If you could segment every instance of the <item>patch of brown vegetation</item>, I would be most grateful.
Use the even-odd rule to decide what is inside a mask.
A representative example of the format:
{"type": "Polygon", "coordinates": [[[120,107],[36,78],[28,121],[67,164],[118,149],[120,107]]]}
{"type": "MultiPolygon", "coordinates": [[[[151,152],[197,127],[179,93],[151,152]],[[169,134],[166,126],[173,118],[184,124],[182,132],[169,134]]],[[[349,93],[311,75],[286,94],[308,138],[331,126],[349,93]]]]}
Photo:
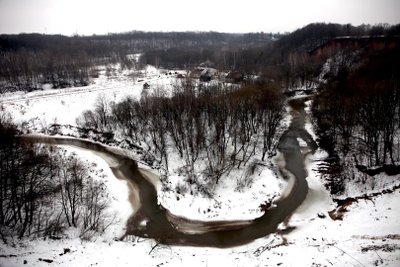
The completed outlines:
{"type": "Polygon", "coordinates": [[[354,198],[348,198],[344,200],[337,200],[338,206],[337,208],[333,210],[328,212],[329,215],[332,220],[343,220],[343,218],[344,214],[348,211],[347,208],[347,207],[351,205],[355,202],[358,202],[358,200],[354,198]]]}
{"type": "Polygon", "coordinates": [[[343,218],[344,214],[348,211],[347,208],[355,202],[358,202],[359,199],[373,201],[372,199],[375,197],[380,196],[384,194],[389,194],[393,193],[397,190],[400,189],[400,184],[394,186],[390,189],[385,189],[379,192],[361,195],[354,198],[338,199],[332,199],[337,203],[338,207],[333,210],[328,212],[329,215],[332,220],[343,220],[343,218]]]}

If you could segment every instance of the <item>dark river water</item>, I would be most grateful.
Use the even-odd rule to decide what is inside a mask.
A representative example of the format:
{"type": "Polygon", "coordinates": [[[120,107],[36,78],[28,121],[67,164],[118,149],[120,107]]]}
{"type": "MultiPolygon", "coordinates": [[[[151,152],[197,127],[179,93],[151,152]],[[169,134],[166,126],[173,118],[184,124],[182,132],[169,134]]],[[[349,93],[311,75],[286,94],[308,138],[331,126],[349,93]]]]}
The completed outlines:
{"type": "Polygon", "coordinates": [[[116,178],[127,180],[130,184],[130,201],[137,209],[127,222],[126,236],[131,235],[154,239],[163,244],[218,247],[222,248],[235,246],[248,243],[256,239],[275,232],[279,224],[289,217],[301,204],[306,197],[308,191],[308,187],[306,179],[307,175],[304,164],[304,156],[301,151],[297,138],[302,138],[307,144],[311,152],[315,151],[317,147],[311,136],[304,128],[305,113],[304,108],[304,102],[308,99],[289,99],[289,104],[292,109],[292,120],[289,127],[280,138],[278,148],[286,163],[282,171],[291,173],[293,177],[293,189],[284,197],[275,202],[275,206],[270,208],[260,217],[253,220],[243,221],[221,221],[207,222],[191,220],[172,215],[158,204],[155,186],[144,176],[144,172],[140,171],[135,161],[123,155],[116,150],[103,145],[84,140],[49,136],[20,136],[24,142],[74,146],[91,151],[107,160],[116,178]],[[184,226],[185,231],[180,231],[180,226],[184,226]]]}

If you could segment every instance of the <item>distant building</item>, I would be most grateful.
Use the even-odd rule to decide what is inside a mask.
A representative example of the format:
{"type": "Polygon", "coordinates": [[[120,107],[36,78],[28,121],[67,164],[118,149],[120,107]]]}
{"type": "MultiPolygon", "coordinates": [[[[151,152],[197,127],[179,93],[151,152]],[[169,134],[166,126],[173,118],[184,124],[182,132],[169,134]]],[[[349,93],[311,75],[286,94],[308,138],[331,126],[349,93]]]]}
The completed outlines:
{"type": "Polygon", "coordinates": [[[239,83],[243,81],[244,79],[244,74],[238,71],[232,71],[228,73],[228,74],[225,78],[225,82],[230,83],[239,83]]]}
{"type": "Polygon", "coordinates": [[[190,78],[195,79],[200,79],[200,81],[204,82],[208,82],[210,81],[217,76],[218,71],[217,70],[213,68],[209,68],[197,67],[190,73],[190,78]]]}
{"type": "Polygon", "coordinates": [[[177,74],[176,78],[182,79],[186,77],[182,74],[177,74]]]}

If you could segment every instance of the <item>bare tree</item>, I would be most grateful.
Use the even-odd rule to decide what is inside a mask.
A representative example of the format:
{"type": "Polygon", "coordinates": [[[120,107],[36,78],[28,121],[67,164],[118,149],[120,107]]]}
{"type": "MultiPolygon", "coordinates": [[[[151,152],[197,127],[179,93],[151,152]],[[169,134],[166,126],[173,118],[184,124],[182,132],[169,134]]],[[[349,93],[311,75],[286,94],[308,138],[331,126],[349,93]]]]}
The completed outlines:
{"type": "Polygon", "coordinates": [[[69,226],[77,227],[79,222],[80,214],[80,207],[82,206],[83,192],[83,181],[88,178],[89,180],[87,167],[83,165],[83,163],[77,160],[77,158],[73,155],[72,155],[62,160],[65,161],[65,165],[60,169],[59,177],[59,181],[61,188],[60,192],[61,198],[61,202],[66,219],[69,226]]]}

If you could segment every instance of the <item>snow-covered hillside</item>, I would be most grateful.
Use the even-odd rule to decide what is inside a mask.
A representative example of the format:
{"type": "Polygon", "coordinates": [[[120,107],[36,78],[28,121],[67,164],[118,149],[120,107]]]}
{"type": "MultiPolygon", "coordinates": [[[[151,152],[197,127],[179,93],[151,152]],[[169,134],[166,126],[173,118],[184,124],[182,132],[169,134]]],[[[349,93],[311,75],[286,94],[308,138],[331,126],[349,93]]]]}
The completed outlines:
{"type": "MultiPolygon", "coordinates": [[[[93,153],[70,147],[64,147],[69,151],[74,152],[82,159],[92,162],[93,172],[103,174],[96,178],[105,180],[112,203],[109,213],[115,215],[115,223],[102,235],[97,237],[92,241],[81,241],[71,229],[69,234],[70,238],[60,240],[24,238],[20,240],[8,240],[0,245],[0,266],[86,266],[218,266],[222,265],[237,266],[399,266],[400,239],[399,190],[391,194],[382,194],[367,200],[360,200],[349,206],[342,220],[332,220],[328,213],[336,208],[317,171],[317,167],[321,160],[327,156],[324,151],[319,150],[314,154],[306,157],[309,191],[306,199],[286,223],[281,224],[277,233],[256,240],[246,245],[225,249],[177,246],[165,246],[153,240],[128,236],[122,241],[117,240],[123,233],[125,224],[132,212],[132,207],[128,200],[128,190],[127,183],[116,179],[105,161],[93,153]]],[[[110,78],[106,78],[105,71],[88,87],[10,94],[0,96],[0,107],[11,114],[16,122],[25,124],[31,132],[41,132],[52,123],[76,125],[76,119],[84,110],[92,108],[99,95],[111,101],[118,101],[127,96],[139,97],[146,82],[152,87],[163,86],[173,86],[176,81],[175,75],[167,75],[149,65],[140,81],[128,78],[128,73],[121,72],[110,78]]],[[[288,185],[276,178],[275,172],[265,168],[257,174],[252,186],[244,192],[235,191],[235,180],[222,180],[212,199],[193,197],[189,194],[176,199],[176,190],[168,192],[158,192],[159,201],[174,214],[201,220],[248,219],[259,217],[263,213],[259,208],[259,204],[276,196],[288,185]]],[[[171,176],[170,180],[172,189],[178,187],[181,179],[177,176],[171,176]]],[[[316,139],[312,125],[308,116],[305,128],[316,139]]],[[[304,141],[300,141],[300,146],[306,150],[304,141]]],[[[311,111],[306,108],[309,117],[311,111]]],[[[157,174],[157,170],[150,170],[157,174]]]]}
{"type": "MultiPolygon", "coordinates": [[[[307,168],[310,173],[308,180],[311,189],[306,200],[289,221],[289,227],[282,226],[278,233],[256,240],[250,244],[229,249],[186,247],[157,245],[156,241],[130,237],[123,241],[117,241],[108,236],[99,237],[93,242],[84,241],[74,238],[59,240],[33,240],[25,239],[12,241],[8,244],[0,246],[0,266],[21,266],[25,263],[29,266],[94,266],[127,266],[135,263],[141,266],[220,266],[221,264],[233,266],[257,266],[261,265],[274,266],[398,266],[399,259],[400,239],[398,232],[398,227],[400,220],[398,213],[399,204],[398,200],[399,194],[385,195],[377,197],[372,201],[363,200],[350,206],[342,221],[332,221],[327,214],[334,206],[321,183],[317,173],[313,171],[321,154],[308,158],[309,163],[307,168]]],[[[97,162],[93,155],[76,151],[78,155],[97,162]]],[[[122,187],[118,191],[119,198],[122,199],[123,192],[122,187]]],[[[118,210],[124,210],[118,205],[118,210]]],[[[102,168],[101,162],[97,165],[102,168]]]]}

